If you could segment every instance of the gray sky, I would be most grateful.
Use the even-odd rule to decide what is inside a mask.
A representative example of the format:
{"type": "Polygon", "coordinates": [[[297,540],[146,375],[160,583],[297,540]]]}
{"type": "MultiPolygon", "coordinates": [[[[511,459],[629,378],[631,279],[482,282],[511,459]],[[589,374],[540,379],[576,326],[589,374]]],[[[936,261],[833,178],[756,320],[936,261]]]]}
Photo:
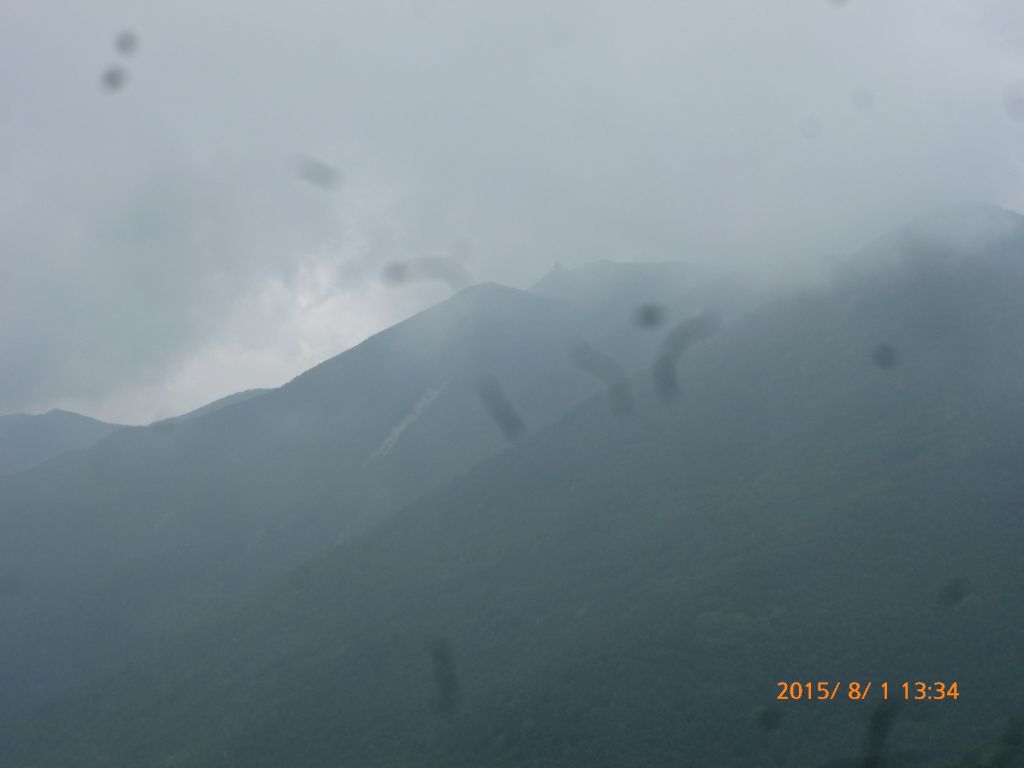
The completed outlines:
{"type": "Polygon", "coordinates": [[[398,259],[461,253],[475,278],[526,287],[558,261],[686,259],[786,281],[933,205],[968,199],[1024,208],[1024,11],[1017,2],[766,0],[751,2],[437,2],[135,2],[7,0],[0,6],[0,413],[62,407],[133,424],[178,413],[242,388],[276,385],[449,293],[442,284],[393,286],[379,280],[382,265],[398,259]],[[300,178],[295,166],[304,155],[331,163],[343,176],[328,190],[300,178]],[[123,89],[108,93],[99,84],[104,70],[120,61],[128,75],[123,89]],[[124,28],[138,32],[139,49],[128,57],[116,53],[113,39],[124,28]]]}

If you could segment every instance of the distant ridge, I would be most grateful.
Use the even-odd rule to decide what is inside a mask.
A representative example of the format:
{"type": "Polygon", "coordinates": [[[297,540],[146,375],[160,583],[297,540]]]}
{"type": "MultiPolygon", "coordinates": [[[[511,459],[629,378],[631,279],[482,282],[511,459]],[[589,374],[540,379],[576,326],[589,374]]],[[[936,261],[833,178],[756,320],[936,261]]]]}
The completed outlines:
{"type": "Polygon", "coordinates": [[[0,416],[0,476],[12,474],[30,469],[68,451],[88,448],[119,429],[121,425],[107,423],[69,411],[54,409],[42,414],[16,414],[0,416]]]}
{"type": "Polygon", "coordinates": [[[164,425],[175,422],[181,422],[204,416],[229,406],[246,401],[271,391],[271,388],[254,388],[232,394],[216,400],[179,416],[171,417],[153,422],[150,426],[164,425]]]}
{"type": "Polygon", "coordinates": [[[886,232],[853,254],[848,266],[871,269],[879,265],[912,258],[965,258],[976,264],[987,264],[991,266],[1019,268],[1024,267],[1024,216],[1014,211],[987,204],[964,204],[934,209],[901,226],[886,232]]]}

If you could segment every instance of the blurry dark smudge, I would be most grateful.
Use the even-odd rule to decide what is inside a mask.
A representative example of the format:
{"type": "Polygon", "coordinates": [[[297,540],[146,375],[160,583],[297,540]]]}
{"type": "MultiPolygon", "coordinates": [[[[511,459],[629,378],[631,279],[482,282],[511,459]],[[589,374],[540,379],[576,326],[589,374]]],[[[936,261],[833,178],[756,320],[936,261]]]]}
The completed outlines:
{"type": "Polygon", "coordinates": [[[301,156],[296,159],[295,168],[297,175],[303,180],[322,189],[332,190],[338,187],[342,180],[342,175],[333,165],[321,160],[306,156],[301,156]]]}
{"type": "Polygon", "coordinates": [[[872,711],[864,744],[863,758],[861,764],[865,768],[879,768],[882,763],[882,751],[890,733],[900,706],[895,702],[882,702],[872,711]]]}
{"type": "Polygon", "coordinates": [[[446,283],[454,291],[458,291],[468,286],[473,281],[465,266],[456,258],[440,256],[433,256],[403,261],[393,262],[385,266],[382,272],[383,281],[393,284],[400,284],[413,281],[436,280],[446,283]]]}
{"type": "MultiPolygon", "coordinates": [[[[862,758],[833,760],[823,764],[822,768],[880,768],[883,764],[881,753],[899,706],[898,702],[882,702],[874,712],[871,719],[865,745],[865,753],[862,758]]],[[[1000,736],[992,746],[985,749],[975,759],[957,761],[955,765],[973,768],[1000,768],[1004,766],[1019,765],[1016,760],[1024,751],[1024,718],[1010,717],[1000,736]]],[[[925,764],[919,759],[904,759],[897,753],[889,763],[893,765],[916,765],[925,764]]]]}
{"type": "Polygon", "coordinates": [[[525,430],[525,424],[497,381],[490,376],[480,381],[477,388],[480,399],[488,414],[498,427],[507,440],[513,441],[519,438],[525,430]]]}
{"type": "Polygon", "coordinates": [[[21,580],[17,573],[11,572],[0,574],[0,599],[6,599],[13,598],[19,595],[21,590],[21,580]]]}
{"type": "Polygon", "coordinates": [[[672,328],[665,337],[653,368],[654,383],[657,394],[666,402],[675,398],[678,392],[677,364],[682,354],[694,344],[715,334],[720,326],[720,320],[715,314],[704,313],[681,322],[672,328]]]}
{"type": "Polygon", "coordinates": [[[664,322],[666,314],[665,310],[661,305],[654,303],[646,303],[639,306],[634,313],[634,320],[637,325],[644,328],[654,328],[659,326],[664,322]]]}
{"type": "Polygon", "coordinates": [[[862,756],[856,760],[848,758],[830,761],[824,764],[823,768],[881,768],[883,763],[882,753],[899,709],[899,703],[895,701],[882,701],[872,711],[869,721],[863,748],[862,756]]]}
{"type": "Polygon", "coordinates": [[[617,415],[625,415],[632,411],[633,407],[632,393],[628,377],[625,370],[613,359],[583,341],[578,341],[569,348],[568,353],[569,359],[576,367],[604,383],[608,391],[612,410],[617,415]]]}
{"type": "Polygon", "coordinates": [[[757,726],[766,731],[776,731],[781,727],[783,719],[783,713],[781,708],[776,706],[761,706],[756,709],[754,713],[754,721],[757,726]]]}
{"type": "Polygon", "coordinates": [[[101,86],[109,92],[114,92],[123,88],[127,80],[127,73],[125,69],[116,65],[105,70],[101,77],[101,86]]]}
{"type": "Polygon", "coordinates": [[[1003,94],[1004,109],[1009,117],[1015,120],[1024,121],[1024,81],[1016,81],[1005,88],[1003,94]]]}
{"type": "Polygon", "coordinates": [[[443,638],[439,638],[429,644],[428,651],[431,660],[437,697],[437,710],[442,717],[449,718],[453,716],[458,708],[461,697],[461,692],[452,648],[450,642],[443,638]]]}
{"type": "Polygon", "coordinates": [[[801,120],[799,128],[800,132],[804,139],[811,141],[817,140],[822,135],[822,125],[819,119],[809,115],[801,120]]]}
{"type": "Polygon", "coordinates": [[[955,608],[972,593],[972,589],[969,580],[965,578],[956,578],[950,580],[943,585],[938,594],[938,602],[941,607],[948,610],[955,608]]]}
{"type": "Polygon", "coordinates": [[[869,89],[861,87],[854,90],[851,95],[851,101],[853,108],[860,112],[867,112],[874,106],[874,95],[869,89]]]}
{"type": "Polygon", "coordinates": [[[124,30],[117,35],[114,42],[116,52],[123,56],[131,56],[138,50],[138,36],[132,30],[124,30]]]}
{"type": "Polygon", "coordinates": [[[896,349],[890,344],[882,342],[876,345],[871,352],[871,358],[874,365],[879,368],[885,370],[894,368],[898,363],[898,355],[896,349]]]}

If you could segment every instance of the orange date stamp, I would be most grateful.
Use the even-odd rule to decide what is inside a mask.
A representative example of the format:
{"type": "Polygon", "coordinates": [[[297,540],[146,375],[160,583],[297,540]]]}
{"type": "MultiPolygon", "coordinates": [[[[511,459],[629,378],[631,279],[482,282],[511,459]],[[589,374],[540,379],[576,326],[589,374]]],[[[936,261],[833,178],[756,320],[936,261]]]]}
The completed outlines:
{"type": "Polygon", "coordinates": [[[873,700],[880,701],[898,700],[905,701],[931,701],[958,700],[960,694],[958,682],[926,681],[836,682],[821,681],[811,682],[797,682],[777,681],[778,690],[776,699],[780,701],[831,701],[844,698],[855,701],[873,700]]]}

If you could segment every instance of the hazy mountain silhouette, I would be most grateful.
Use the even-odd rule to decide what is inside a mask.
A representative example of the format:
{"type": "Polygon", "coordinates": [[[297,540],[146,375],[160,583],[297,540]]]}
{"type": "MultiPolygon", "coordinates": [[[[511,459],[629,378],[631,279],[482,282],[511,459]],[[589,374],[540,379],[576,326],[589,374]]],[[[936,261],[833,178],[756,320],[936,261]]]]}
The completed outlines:
{"type": "MultiPolygon", "coordinates": [[[[0,476],[30,469],[66,452],[88,448],[123,427],[64,410],[54,409],[41,415],[13,414],[0,417],[0,476]]],[[[155,422],[152,426],[167,428],[175,423],[209,414],[224,407],[245,401],[271,390],[263,389],[252,389],[226,396],[183,415],[155,422]]]]}
{"type": "MultiPolygon", "coordinates": [[[[533,339],[499,375],[532,428],[518,443],[419,495],[401,513],[301,564],[251,602],[242,603],[186,640],[150,650],[138,663],[94,682],[3,734],[4,762],[16,766],[816,766],[862,753],[865,728],[889,711],[843,698],[824,702],[776,702],[778,681],[959,681],[961,698],[942,702],[905,702],[897,718],[887,718],[884,743],[868,728],[869,758],[889,765],[943,765],[964,748],[997,738],[1024,682],[1024,276],[1015,266],[969,254],[909,252],[882,265],[853,270],[831,286],[770,304],[732,321],[678,360],[679,397],[667,404],[654,391],[648,370],[633,377],[636,404],[631,419],[616,418],[601,393],[534,429],[533,397],[562,395],[564,405],[583,390],[553,385],[560,348],[555,332],[577,331],[547,302],[489,286],[466,294],[314,370],[279,391],[222,412],[234,425],[233,446],[265,435],[287,455],[328,416],[316,404],[338,387],[340,412],[365,414],[374,387],[386,396],[405,385],[387,373],[413,370],[419,387],[440,387],[447,381],[431,362],[450,373],[494,349],[493,333],[481,348],[464,335],[488,317],[516,339],[533,339]],[[420,360],[423,327],[453,343],[420,360]],[[954,580],[972,585],[955,605],[940,599],[954,580]],[[759,725],[766,704],[784,708],[769,731],[759,725]],[[879,365],[873,351],[881,342],[896,351],[891,364],[879,365]],[[550,359],[554,379],[536,373],[550,359]],[[545,382],[536,392],[515,381],[545,382]]],[[[425,408],[415,425],[447,402],[445,417],[409,456],[435,465],[475,432],[451,433],[452,425],[473,416],[443,389],[425,408]]],[[[303,480],[330,477],[317,466],[275,471],[275,483],[254,476],[252,463],[231,481],[283,500],[302,497],[303,480]]],[[[329,449],[302,455],[330,455],[339,467],[375,443],[357,417],[335,416],[352,428],[329,449]]],[[[177,616],[154,617],[153,638],[161,623],[176,624],[177,616]]],[[[245,500],[216,497],[228,509],[245,500]]]]}
{"type": "Polygon", "coordinates": [[[221,613],[227,604],[319,552],[348,540],[509,444],[480,397],[481,380],[496,381],[529,435],[602,387],[566,361],[566,351],[583,330],[571,308],[526,292],[488,284],[473,287],[306,372],[283,387],[211,411],[140,428],[125,428],[90,450],[62,457],[35,472],[0,481],[0,559],[21,584],[18,598],[0,606],[13,630],[0,637],[0,654],[9,678],[0,687],[0,708],[18,708],[135,651],[169,642],[170,637],[221,613]]]}
{"type": "Polygon", "coordinates": [[[648,367],[656,356],[666,329],[700,312],[711,310],[725,317],[737,316],[750,309],[756,301],[755,294],[742,286],[735,276],[705,267],[678,261],[629,263],[606,261],[599,261],[569,270],[558,265],[529,290],[534,293],[564,303],[579,315],[590,336],[588,340],[629,370],[648,367]]]}
{"type": "Polygon", "coordinates": [[[6,475],[27,470],[63,453],[92,446],[121,427],[67,411],[55,409],[39,415],[17,414],[0,416],[0,475],[6,475]]]}

